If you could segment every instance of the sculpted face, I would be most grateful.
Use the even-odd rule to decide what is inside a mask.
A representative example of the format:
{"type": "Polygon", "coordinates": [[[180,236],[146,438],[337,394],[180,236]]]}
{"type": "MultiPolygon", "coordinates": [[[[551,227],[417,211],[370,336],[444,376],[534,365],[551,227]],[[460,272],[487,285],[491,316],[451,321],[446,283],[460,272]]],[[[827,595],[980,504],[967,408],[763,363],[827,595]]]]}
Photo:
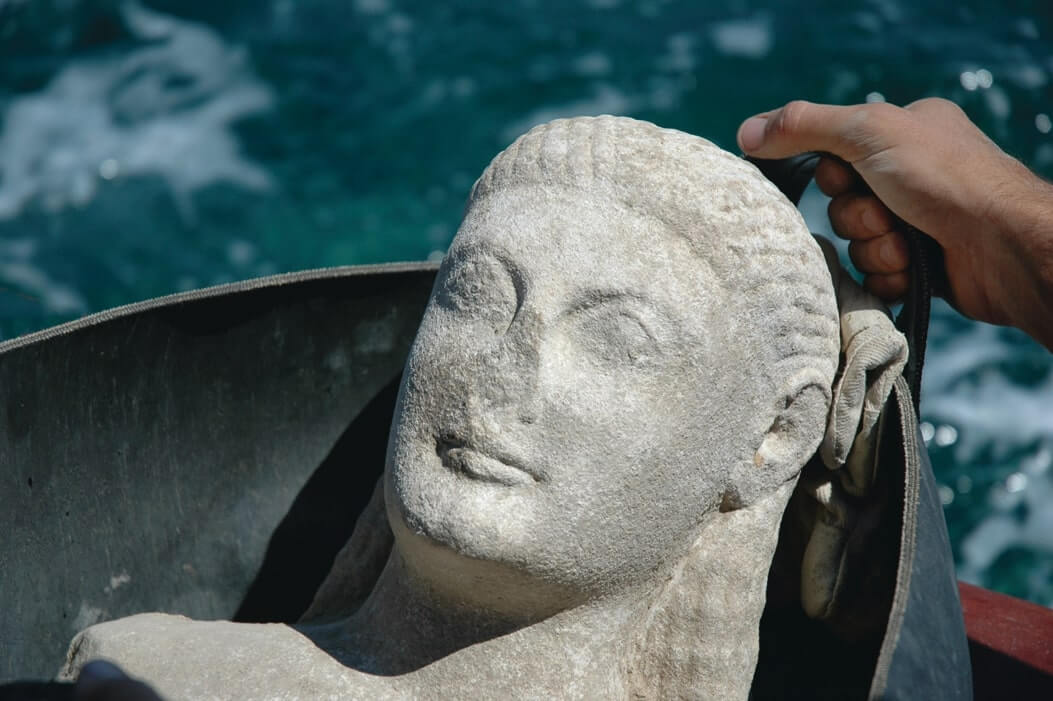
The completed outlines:
{"type": "Polygon", "coordinates": [[[403,529],[475,559],[505,563],[536,579],[558,582],[579,591],[600,591],[653,576],[656,567],[686,549],[702,515],[719,506],[729,459],[751,449],[738,399],[714,388],[714,379],[728,374],[733,321],[722,307],[724,293],[705,263],[662,224],[611,201],[595,201],[573,191],[557,194],[535,185],[497,193],[472,206],[445,260],[410,356],[394,424],[386,478],[387,504],[396,535],[403,529]]]}
{"type": "MultiPolygon", "coordinates": [[[[783,514],[800,471],[826,433],[842,335],[827,263],[796,210],[754,167],[700,138],[623,117],[565,119],[537,126],[498,154],[476,182],[464,220],[444,262],[406,365],[389,441],[382,494],[390,531],[380,522],[375,492],[298,627],[159,621],[154,633],[129,636],[142,618],[77,639],[70,660],[134,648],[145,679],[165,679],[177,697],[228,683],[230,675],[218,648],[243,649],[264,662],[258,688],[334,690],[314,695],[373,698],[462,697],[485,685],[491,696],[583,698],[747,698],[758,653],[767,579],[783,514]],[[197,653],[172,667],[165,650],[197,653]]],[[[843,538],[832,536],[822,498],[802,570],[806,604],[823,614],[839,582],[843,538]]],[[[836,413],[834,449],[856,444],[839,429],[859,425],[847,411],[836,413]]],[[[819,485],[841,518],[846,501],[830,490],[843,477],[819,485]]],[[[851,390],[847,410],[881,405],[866,398],[851,390]]],[[[870,382],[869,365],[855,373],[870,382]]]]}

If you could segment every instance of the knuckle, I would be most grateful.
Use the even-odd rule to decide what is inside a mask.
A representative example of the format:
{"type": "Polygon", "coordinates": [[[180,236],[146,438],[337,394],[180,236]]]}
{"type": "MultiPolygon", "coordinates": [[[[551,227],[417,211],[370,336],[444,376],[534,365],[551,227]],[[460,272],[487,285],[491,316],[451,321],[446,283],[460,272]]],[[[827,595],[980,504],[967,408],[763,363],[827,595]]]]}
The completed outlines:
{"type": "Polygon", "coordinates": [[[858,133],[870,136],[881,131],[901,117],[902,108],[886,103],[871,103],[858,106],[854,115],[854,126],[858,133]]]}
{"type": "Polygon", "coordinates": [[[883,274],[891,272],[878,255],[878,248],[881,244],[876,240],[857,240],[852,242],[849,247],[849,254],[852,261],[861,272],[872,274],[883,274]]]}
{"type": "Polygon", "coordinates": [[[795,100],[786,104],[779,112],[771,127],[773,133],[777,136],[791,136],[798,133],[801,124],[807,112],[811,106],[808,102],[801,100],[795,100]]]}
{"type": "Polygon", "coordinates": [[[912,104],[912,108],[936,114],[951,115],[960,115],[964,114],[961,108],[954,102],[941,97],[930,97],[918,101],[912,104]]]}
{"type": "Polygon", "coordinates": [[[853,193],[847,193],[831,199],[828,209],[828,216],[838,229],[849,235],[857,235],[855,224],[859,220],[860,209],[863,204],[861,197],[853,193]]]}
{"type": "Polygon", "coordinates": [[[828,216],[835,229],[839,234],[845,235],[849,235],[853,232],[846,230],[845,225],[847,221],[846,211],[850,203],[847,197],[837,197],[830,200],[828,207],[828,216]]]}
{"type": "Polygon", "coordinates": [[[874,119],[878,119],[883,121],[898,118],[902,113],[903,109],[891,103],[873,103],[868,105],[869,111],[874,119]]]}
{"type": "Polygon", "coordinates": [[[899,123],[902,118],[903,109],[886,103],[873,103],[855,106],[845,121],[843,127],[843,139],[853,147],[849,160],[854,163],[867,158],[888,147],[890,135],[897,132],[899,123]]]}

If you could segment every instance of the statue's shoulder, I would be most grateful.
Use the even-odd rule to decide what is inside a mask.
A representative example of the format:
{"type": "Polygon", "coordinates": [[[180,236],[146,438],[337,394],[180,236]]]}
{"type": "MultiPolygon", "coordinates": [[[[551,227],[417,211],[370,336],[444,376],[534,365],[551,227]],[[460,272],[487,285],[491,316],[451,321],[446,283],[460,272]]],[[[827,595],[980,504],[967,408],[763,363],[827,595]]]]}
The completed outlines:
{"type": "Polygon", "coordinates": [[[67,652],[65,664],[59,674],[59,679],[75,679],[85,664],[96,659],[104,659],[117,662],[127,669],[140,658],[156,657],[158,652],[157,644],[163,642],[160,648],[171,648],[181,634],[189,633],[194,626],[199,624],[184,616],[156,613],[144,613],[93,625],[80,632],[73,638],[67,652]],[[154,655],[147,655],[146,650],[154,651],[154,655]]]}
{"type": "Polygon", "coordinates": [[[349,689],[346,669],[295,629],[285,624],[242,624],[225,621],[197,621],[178,615],[147,613],[94,625],[79,633],[71,643],[60,679],[74,679],[89,660],[102,659],[113,661],[131,676],[150,683],[166,698],[244,698],[260,694],[272,697],[324,698],[345,695],[349,689]]]}

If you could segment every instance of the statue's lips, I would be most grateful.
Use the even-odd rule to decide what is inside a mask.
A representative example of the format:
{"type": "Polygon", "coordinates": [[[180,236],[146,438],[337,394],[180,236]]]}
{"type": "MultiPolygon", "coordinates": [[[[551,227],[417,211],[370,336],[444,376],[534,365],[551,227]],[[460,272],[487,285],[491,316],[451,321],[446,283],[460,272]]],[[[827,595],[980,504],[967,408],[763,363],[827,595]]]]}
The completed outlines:
{"type": "Polygon", "coordinates": [[[537,481],[535,477],[520,466],[517,461],[503,454],[488,454],[458,441],[446,439],[439,442],[438,452],[444,466],[458,473],[475,480],[491,482],[508,486],[516,486],[530,484],[537,481]]]}

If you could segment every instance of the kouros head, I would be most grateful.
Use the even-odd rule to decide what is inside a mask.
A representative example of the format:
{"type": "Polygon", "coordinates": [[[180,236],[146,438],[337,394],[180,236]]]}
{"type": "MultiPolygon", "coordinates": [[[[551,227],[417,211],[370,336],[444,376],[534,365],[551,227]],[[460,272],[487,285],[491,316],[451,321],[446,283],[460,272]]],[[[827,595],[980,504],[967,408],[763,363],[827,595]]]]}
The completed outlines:
{"type": "MultiPolygon", "coordinates": [[[[507,581],[522,581],[537,612],[548,613],[623,591],[659,587],[685,559],[727,545],[723,558],[756,560],[761,594],[781,515],[796,478],[823,436],[840,346],[836,305],[824,257],[796,210],[754,167],[698,137],[625,118],[597,117],[554,121],[531,130],[495,158],[474,186],[463,221],[443,263],[408,362],[392,432],[384,484],[389,519],[407,561],[440,562],[447,554],[475,568],[493,564],[507,581]],[[737,535],[721,539],[706,525],[720,522],[737,535]],[[769,534],[757,541],[750,528],[769,534]]],[[[473,575],[464,577],[464,601],[472,598],[473,575]]],[[[516,607],[498,591],[492,605],[516,607]]]]}

